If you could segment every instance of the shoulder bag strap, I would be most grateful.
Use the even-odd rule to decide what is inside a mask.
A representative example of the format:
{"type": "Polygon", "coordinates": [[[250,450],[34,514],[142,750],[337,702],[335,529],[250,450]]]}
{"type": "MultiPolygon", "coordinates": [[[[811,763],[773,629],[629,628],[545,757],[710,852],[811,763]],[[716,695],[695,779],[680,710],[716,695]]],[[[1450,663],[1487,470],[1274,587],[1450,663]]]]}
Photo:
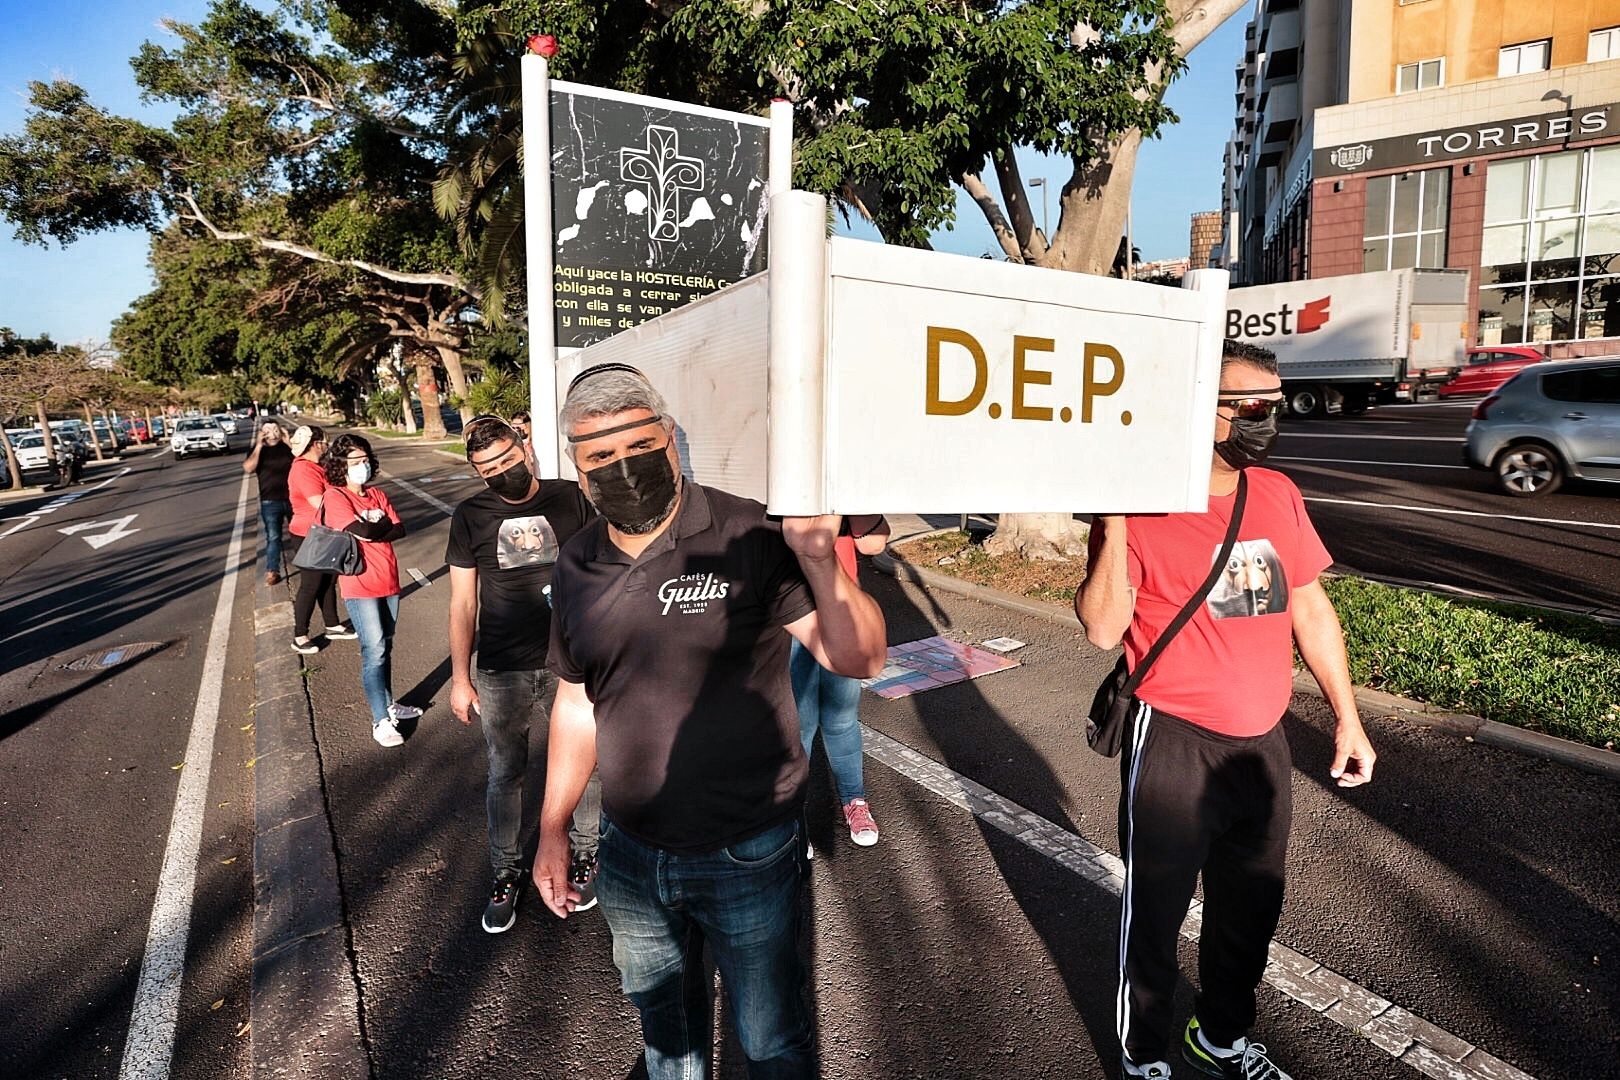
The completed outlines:
{"type": "Polygon", "coordinates": [[[1218,580],[1235,545],[1246,505],[1247,487],[1247,475],[1240,471],[1233,512],[1219,553],[1206,580],[1160,636],[1129,678],[1121,691],[1122,695],[1134,694],[1151,668],[1173,639],[1192,618],[1218,580]]]}

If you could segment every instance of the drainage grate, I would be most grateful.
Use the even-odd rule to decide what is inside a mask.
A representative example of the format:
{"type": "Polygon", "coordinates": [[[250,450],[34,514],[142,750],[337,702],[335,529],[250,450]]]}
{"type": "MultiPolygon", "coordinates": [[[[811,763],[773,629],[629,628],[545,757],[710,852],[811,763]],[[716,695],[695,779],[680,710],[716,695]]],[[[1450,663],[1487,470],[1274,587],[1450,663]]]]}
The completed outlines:
{"type": "Polygon", "coordinates": [[[110,647],[77,657],[60,665],[60,670],[75,672],[98,671],[124,664],[146,655],[171,648],[177,642],[169,641],[129,643],[110,647]]]}

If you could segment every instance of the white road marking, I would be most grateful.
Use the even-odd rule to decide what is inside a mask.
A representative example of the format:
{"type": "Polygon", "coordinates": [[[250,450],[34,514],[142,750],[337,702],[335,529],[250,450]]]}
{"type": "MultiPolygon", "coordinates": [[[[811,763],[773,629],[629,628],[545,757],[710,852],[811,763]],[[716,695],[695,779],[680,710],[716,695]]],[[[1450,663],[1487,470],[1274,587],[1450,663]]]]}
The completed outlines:
{"type": "Polygon", "coordinates": [[[410,567],[406,571],[420,587],[427,587],[432,584],[431,580],[426,577],[418,568],[410,567]]]}
{"type": "Polygon", "coordinates": [[[1569,527],[1620,530],[1620,523],[1603,523],[1499,514],[1448,508],[1433,507],[1320,497],[1305,496],[1303,501],[1340,505],[1355,506],[1452,516],[1474,517],[1487,519],[1569,527]]]}
{"type": "Polygon", "coordinates": [[[1267,460],[1325,464],[1350,464],[1412,468],[1444,469],[1451,470],[1467,470],[1468,466],[1462,465],[1386,461],[1369,459],[1330,459],[1273,455],[1267,460]]]}
{"type": "Polygon", "coordinates": [[[1465,437],[1439,436],[1414,436],[1373,434],[1282,431],[1279,436],[1283,438],[1302,438],[1335,439],[1356,441],[1367,440],[1390,441],[1420,441],[1459,444],[1466,442],[1465,437]]]}
{"type": "Polygon", "coordinates": [[[207,649],[156,894],[120,1072],[119,1080],[166,1080],[170,1072],[189,932],[215,731],[218,722],[236,580],[241,569],[244,526],[250,490],[249,476],[244,474],[209,635],[207,649]]]}
{"type": "Polygon", "coordinates": [[[398,484],[413,495],[447,515],[453,515],[455,509],[445,502],[422,490],[414,484],[401,478],[394,477],[392,481],[398,484]]]}
{"type": "Polygon", "coordinates": [[[20,520],[0,535],[0,539],[22,530],[38,520],[39,516],[51,513],[87,495],[108,485],[131,471],[132,467],[127,466],[118,472],[94,485],[75,489],[54,499],[40,507],[28,517],[20,520]]]}
{"type": "Polygon", "coordinates": [[[107,532],[80,537],[97,550],[117,540],[142,530],[128,527],[138,515],[130,514],[118,519],[93,522],[84,522],[56,530],[60,533],[67,535],[75,535],[86,530],[106,526],[112,526],[107,532]]]}
{"type": "MultiPolygon", "coordinates": [[[[1281,943],[1272,941],[1263,979],[1272,987],[1368,1041],[1418,1071],[1445,1080],[1533,1080],[1527,1074],[1450,1033],[1429,1024],[1403,1008],[1281,943]]],[[[1119,897],[1126,873],[1122,859],[938,762],[863,724],[861,728],[865,753],[1040,854],[1119,897]]],[[[1181,930],[1182,936],[1196,942],[1201,929],[1202,903],[1194,900],[1181,930]]]]}

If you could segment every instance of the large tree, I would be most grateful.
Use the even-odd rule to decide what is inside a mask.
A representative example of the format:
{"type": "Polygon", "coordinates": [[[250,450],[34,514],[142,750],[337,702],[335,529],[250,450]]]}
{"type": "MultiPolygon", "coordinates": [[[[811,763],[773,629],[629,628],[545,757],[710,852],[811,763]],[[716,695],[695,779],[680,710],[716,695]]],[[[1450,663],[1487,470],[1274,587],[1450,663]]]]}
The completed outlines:
{"type": "Polygon", "coordinates": [[[179,107],[179,116],[167,127],[152,126],[98,109],[81,88],[66,82],[32,83],[23,135],[0,139],[0,211],[24,241],[68,243],[87,231],[132,226],[240,248],[265,261],[279,260],[276,285],[320,289],[325,308],[345,307],[371,323],[374,338],[403,340],[444,368],[457,395],[467,392],[462,360],[479,291],[465,282],[452,232],[433,212],[429,186],[444,165],[447,142],[433,124],[437,102],[454,81],[450,16],[436,5],[405,0],[309,0],[267,13],[242,0],[217,0],[200,24],[166,23],[179,44],[169,48],[147,43],[132,64],[146,97],[179,107]]]}
{"type": "MultiPolygon", "coordinates": [[[[1163,95],[1194,47],[1244,5],[1244,0],[892,0],[874,4],[835,0],[666,0],[603,4],[588,0],[508,0],[463,6],[459,19],[467,85],[480,87],[463,108],[474,148],[453,156],[438,188],[440,210],[455,221],[486,289],[519,280],[521,232],[515,42],[534,31],[555,35],[560,49],[550,65],[560,77],[736,109],[761,110],[776,96],[796,104],[795,186],[827,194],[847,213],[871,222],[888,242],[920,247],[955,218],[959,192],[969,195],[1009,261],[1095,274],[1111,273],[1119,250],[1138,148],[1175,119],[1163,95]],[[1068,163],[1054,231],[1047,237],[1038,226],[1016,152],[1025,146],[1068,163]]],[[[1004,515],[997,541],[1005,548],[1041,557],[1076,551],[1084,535],[1068,515],[1004,515]]]]}

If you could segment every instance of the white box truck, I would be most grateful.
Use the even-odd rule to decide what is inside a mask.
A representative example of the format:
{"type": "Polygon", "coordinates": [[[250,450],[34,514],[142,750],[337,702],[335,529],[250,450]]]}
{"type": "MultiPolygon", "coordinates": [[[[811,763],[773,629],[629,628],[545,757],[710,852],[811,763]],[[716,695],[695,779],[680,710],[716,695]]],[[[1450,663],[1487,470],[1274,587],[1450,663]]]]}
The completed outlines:
{"type": "Polygon", "coordinates": [[[1372,404],[1414,399],[1458,374],[1468,343],[1468,272],[1445,269],[1404,269],[1229,289],[1226,336],[1275,351],[1291,415],[1303,417],[1328,414],[1359,415],[1372,404]]]}

